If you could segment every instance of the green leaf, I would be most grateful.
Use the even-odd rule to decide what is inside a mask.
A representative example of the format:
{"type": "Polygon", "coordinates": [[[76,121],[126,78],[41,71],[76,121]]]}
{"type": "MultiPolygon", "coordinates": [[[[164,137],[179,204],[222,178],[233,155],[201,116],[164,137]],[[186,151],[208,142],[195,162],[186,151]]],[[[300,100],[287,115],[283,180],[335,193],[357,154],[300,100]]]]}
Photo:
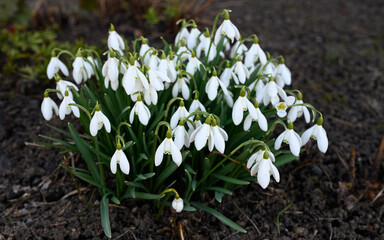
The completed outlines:
{"type": "Polygon", "coordinates": [[[108,193],[106,196],[105,194],[101,201],[100,206],[101,222],[104,233],[108,238],[112,238],[111,229],[109,215],[109,204],[108,193]]]}
{"type": "Polygon", "coordinates": [[[224,194],[220,192],[217,192],[216,190],[215,194],[215,198],[220,204],[222,202],[222,198],[224,194]]]}
{"type": "Polygon", "coordinates": [[[212,174],[210,174],[214,177],[229,183],[240,185],[246,185],[250,184],[250,182],[241,180],[226,176],[214,173],[212,174]]]}
{"type": "Polygon", "coordinates": [[[131,192],[128,192],[123,195],[122,199],[129,198],[136,198],[141,199],[154,200],[159,199],[165,196],[164,194],[155,194],[140,192],[135,192],[135,197],[134,195],[133,197],[131,192]]]}
{"type": "Polygon", "coordinates": [[[290,152],[283,154],[277,157],[276,158],[274,165],[277,167],[279,167],[289,163],[298,158],[298,157],[294,155],[290,152]]]}
{"type": "Polygon", "coordinates": [[[221,221],[222,222],[232,228],[243,233],[246,233],[247,231],[228,218],[222,214],[215,210],[200,203],[196,202],[191,202],[192,205],[206,212],[211,214],[221,221]]]}
{"type": "Polygon", "coordinates": [[[153,177],[154,175],[155,177],[155,173],[148,173],[144,174],[138,174],[135,180],[136,181],[141,180],[145,180],[153,177]]]}
{"type": "Polygon", "coordinates": [[[155,185],[155,189],[157,189],[172,173],[179,167],[172,161],[171,161],[168,167],[164,170],[162,172],[157,179],[155,185]]]}
{"type": "Polygon", "coordinates": [[[231,195],[233,193],[227,189],[220,187],[215,186],[211,186],[211,187],[204,188],[204,190],[211,190],[225,194],[231,195]]]}

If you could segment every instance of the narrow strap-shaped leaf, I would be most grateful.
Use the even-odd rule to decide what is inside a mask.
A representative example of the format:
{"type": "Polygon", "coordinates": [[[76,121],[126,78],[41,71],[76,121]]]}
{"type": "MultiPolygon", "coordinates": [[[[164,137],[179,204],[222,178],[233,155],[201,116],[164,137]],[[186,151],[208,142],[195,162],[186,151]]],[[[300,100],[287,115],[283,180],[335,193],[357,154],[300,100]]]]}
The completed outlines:
{"type": "Polygon", "coordinates": [[[211,214],[221,221],[225,224],[234,229],[243,233],[246,233],[247,231],[231,220],[219,212],[215,210],[200,203],[196,202],[191,202],[191,206],[192,205],[198,208],[211,214]]]}
{"type": "Polygon", "coordinates": [[[214,174],[210,174],[214,177],[229,183],[240,185],[246,185],[250,184],[250,182],[241,180],[234,178],[226,176],[213,173],[214,174]]]}
{"type": "Polygon", "coordinates": [[[105,235],[109,238],[113,237],[112,236],[110,223],[109,214],[109,202],[108,195],[104,195],[100,203],[100,207],[101,221],[102,227],[105,235]]]}
{"type": "Polygon", "coordinates": [[[58,139],[43,135],[38,135],[41,137],[49,140],[55,142],[62,144],[62,145],[75,151],[77,150],[75,146],[65,141],[58,139]]]}

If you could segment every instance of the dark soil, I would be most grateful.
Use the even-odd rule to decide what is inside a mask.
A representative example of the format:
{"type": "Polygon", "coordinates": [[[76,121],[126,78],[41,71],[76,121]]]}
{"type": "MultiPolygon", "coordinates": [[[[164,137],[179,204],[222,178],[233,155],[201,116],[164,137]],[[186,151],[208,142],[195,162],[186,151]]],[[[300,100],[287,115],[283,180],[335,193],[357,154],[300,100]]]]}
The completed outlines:
{"type": "MultiPolygon", "coordinates": [[[[176,214],[168,208],[159,220],[155,221],[156,209],[151,202],[134,200],[125,202],[122,206],[112,206],[110,213],[113,239],[178,239],[180,235],[174,229],[172,224],[181,222],[185,239],[384,239],[384,199],[380,193],[384,188],[383,169],[374,168],[373,164],[384,132],[384,52],[384,22],[382,16],[384,9],[384,1],[344,1],[340,0],[314,1],[301,0],[295,1],[276,0],[272,1],[217,1],[199,17],[202,22],[211,21],[221,8],[233,9],[231,18],[244,36],[257,33],[261,47],[273,56],[283,55],[293,74],[293,87],[302,90],[305,101],[311,103],[324,113],[330,145],[327,154],[319,153],[315,144],[309,145],[299,160],[280,168],[281,182],[272,184],[264,191],[256,183],[239,189],[230,197],[226,197],[220,205],[208,198],[206,203],[232,219],[247,230],[246,234],[238,233],[211,216],[202,212],[176,214]],[[290,204],[294,204],[280,216],[280,234],[276,222],[277,214],[290,204]]],[[[41,140],[37,134],[56,136],[46,125],[40,111],[44,88],[40,86],[31,86],[25,94],[17,93],[2,81],[0,95],[0,239],[105,239],[100,223],[98,201],[91,200],[97,206],[88,206],[79,199],[70,175],[57,165],[64,160],[58,152],[49,148],[32,146],[27,143],[41,140]]],[[[77,38],[79,33],[86,40],[104,34],[102,30],[90,29],[79,31],[84,25],[71,25],[63,29],[65,38],[77,38]]],[[[85,198],[90,198],[92,190],[86,184],[79,182],[85,198]]],[[[54,119],[49,124],[64,127],[67,123],[54,119]]],[[[127,27],[122,33],[133,34],[133,30],[127,27]]],[[[76,156],[66,156],[77,163],[76,156]]]]}

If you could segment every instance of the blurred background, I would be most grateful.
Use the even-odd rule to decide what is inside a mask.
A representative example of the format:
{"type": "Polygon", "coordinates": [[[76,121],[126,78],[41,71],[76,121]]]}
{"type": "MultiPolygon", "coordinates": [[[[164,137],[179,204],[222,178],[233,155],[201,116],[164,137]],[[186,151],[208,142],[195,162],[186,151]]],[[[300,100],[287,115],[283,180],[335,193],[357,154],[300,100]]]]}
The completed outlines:
{"type": "MultiPolygon", "coordinates": [[[[306,239],[378,239],[384,235],[383,164],[384,138],[384,1],[370,0],[365,1],[321,0],[317,1],[299,0],[220,0],[63,0],[0,0],[0,109],[0,213],[0,238],[28,239],[51,238],[53,233],[59,239],[102,239],[103,235],[99,225],[98,209],[88,208],[74,195],[65,200],[59,200],[74,188],[71,179],[64,170],[57,167],[60,160],[54,150],[37,148],[29,144],[39,139],[38,134],[50,135],[40,112],[44,89],[54,85],[46,77],[46,68],[53,48],[57,47],[75,52],[78,47],[89,47],[101,52],[105,51],[109,25],[113,23],[118,33],[129,43],[137,36],[147,37],[151,46],[162,48],[161,37],[172,43],[178,29],[176,22],[179,18],[194,19],[200,29],[211,27],[214,17],[223,9],[232,9],[231,20],[239,29],[243,37],[256,34],[260,40],[260,46],[274,57],[283,55],[292,73],[292,89],[301,89],[305,102],[311,103],[324,114],[324,124],[331,145],[326,154],[318,153],[315,144],[309,145],[300,160],[280,169],[282,180],[270,189],[262,191],[255,185],[241,188],[236,195],[225,199],[217,209],[225,215],[230,216],[248,231],[247,235],[238,234],[202,213],[182,215],[184,230],[187,237],[195,239],[253,239],[257,238],[306,239]],[[276,215],[292,201],[294,206],[280,217],[280,234],[276,228],[276,215]]],[[[112,229],[116,236],[123,234],[126,239],[164,239],[175,235],[170,228],[170,213],[158,223],[151,218],[155,210],[147,203],[128,204],[124,208],[111,210],[112,229]]],[[[57,126],[66,124],[54,119],[52,124],[57,126]]]]}

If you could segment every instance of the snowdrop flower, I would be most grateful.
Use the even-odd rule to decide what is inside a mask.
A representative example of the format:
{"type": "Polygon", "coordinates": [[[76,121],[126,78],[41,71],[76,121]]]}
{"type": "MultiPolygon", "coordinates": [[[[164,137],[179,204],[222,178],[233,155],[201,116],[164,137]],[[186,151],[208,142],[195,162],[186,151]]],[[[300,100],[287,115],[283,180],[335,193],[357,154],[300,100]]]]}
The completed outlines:
{"type": "Polygon", "coordinates": [[[284,142],[287,144],[289,144],[290,150],[294,156],[299,156],[301,145],[302,147],[302,141],[299,135],[293,130],[293,126],[292,122],[289,122],[288,127],[284,132],[279,135],[275,141],[275,143],[274,147],[276,150],[280,149],[282,142],[284,142]]]}
{"type": "Polygon", "coordinates": [[[45,92],[44,95],[44,99],[41,105],[41,111],[43,116],[47,121],[51,120],[51,119],[53,115],[53,111],[57,116],[58,114],[58,107],[56,103],[49,97],[47,92],[45,92]]]}
{"type": "Polygon", "coordinates": [[[323,119],[324,118],[320,117],[317,122],[317,124],[308,129],[302,134],[301,139],[302,141],[302,145],[306,144],[309,140],[311,138],[312,138],[317,141],[317,144],[320,151],[324,153],[327,151],[328,145],[328,140],[326,132],[322,125],[323,121],[323,119]]]}
{"type": "Polygon", "coordinates": [[[195,97],[191,104],[189,109],[189,113],[192,113],[198,110],[205,112],[206,112],[206,108],[204,106],[198,99],[198,95],[196,94],[195,93],[195,97]]]}
{"type": "Polygon", "coordinates": [[[140,57],[142,58],[144,63],[148,65],[149,60],[153,50],[151,49],[147,43],[147,40],[144,38],[142,38],[142,43],[139,53],[140,57]]]}
{"type": "Polygon", "coordinates": [[[174,142],[179,149],[182,150],[180,149],[184,146],[188,148],[189,148],[190,144],[190,142],[189,135],[184,126],[184,122],[182,121],[181,120],[179,124],[172,132],[173,137],[174,135],[174,142]]]}
{"type": "Polygon", "coordinates": [[[225,95],[229,95],[228,91],[226,87],[222,81],[217,77],[217,73],[215,69],[214,68],[212,76],[208,81],[206,84],[205,89],[209,99],[212,101],[217,97],[218,91],[218,87],[220,86],[224,94],[225,95]]]}
{"type": "MultiPolygon", "coordinates": [[[[214,141],[214,145],[215,147],[219,152],[224,153],[225,149],[225,140],[226,142],[228,140],[228,136],[224,129],[220,128],[217,124],[215,119],[212,120],[211,130],[213,137],[214,138],[210,140],[213,141],[214,141]]],[[[211,151],[214,149],[210,147],[210,144],[208,144],[209,146],[209,150],[211,151]]]]}
{"type": "Polygon", "coordinates": [[[194,75],[196,71],[200,69],[200,65],[201,66],[205,67],[204,66],[198,59],[193,51],[192,52],[192,56],[189,60],[186,67],[186,72],[190,73],[192,76],[194,75]]]}
{"type": "Polygon", "coordinates": [[[92,66],[82,58],[81,49],[79,49],[76,55],[75,61],[74,61],[72,65],[73,69],[73,77],[75,81],[77,84],[81,84],[83,80],[85,82],[87,79],[91,77],[92,70],[92,66]]]}
{"type": "MultiPolygon", "coordinates": [[[[304,115],[304,116],[306,123],[309,123],[310,121],[310,115],[309,111],[306,106],[292,106],[289,112],[288,113],[288,118],[293,122],[298,118],[304,115]]],[[[294,105],[298,105],[303,104],[302,97],[301,93],[299,93],[296,101],[294,105]]]]}
{"type": "Polygon", "coordinates": [[[258,124],[261,130],[266,131],[268,130],[268,124],[266,118],[263,114],[259,108],[259,104],[256,100],[255,105],[256,115],[249,114],[244,121],[244,127],[243,125],[244,131],[248,131],[250,128],[253,121],[259,122],[258,123],[258,124]]]}
{"type": "Polygon", "coordinates": [[[158,91],[164,90],[164,84],[163,82],[171,83],[171,81],[169,77],[165,74],[159,71],[153,69],[147,66],[146,66],[148,77],[150,83],[155,90],[158,91]]]}
{"type": "Polygon", "coordinates": [[[59,108],[59,116],[61,120],[64,120],[65,116],[65,115],[69,115],[72,111],[75,116],[75,117],[79,118],[80,116],[79,108],[77,106],[69,105],[71,104],[75,104],[75,103],[72,98],[69,94],[68,91],[65,91],[64,98],[59,108]]]}
{"type": "Polygon", "coordinates": [[[175,38],[175,46],[178,47],[181,43],[182,41],[187,42],[189,38],[190,34],[188,31],[189,30],[185,27],[182,27],[178,33],[177,34],[175,38]]]}
{"type": "Polygon", "coordinates": [[[110,121],[108,119],[100,110],[100,106],[97,104],[96,106],[94,115],[91,120],[90,125],[90,132],[92,136],[96,136],[99,130],[104,126],[106,131],[109,133],[110,133],[111,129],[110,121]]]}
{"type": "Polygon", "coordinates": [[[116,174],[117,168],[117,164],[119,164],[121,170],[124,174],[128,175],[130,171],[130,165],[127,157],[121,148],[121,144],[119,143],[117,143],[117,148],[111,159],[110,164],[111,173],[116,174]]]}
{"type": "Polygon", "coordinates": [[[220,80],[224,83],[224,85],[228,88],[230,81],[230,80],[232,76],[232,68],[230,67],[230,63],[228,62],[226,63],[226,67],[223,71],[220,76],[220,80]]]}
{"type": "Polygon", "coordinates": [[[272,162],[275,162],[275,158],[271,151],[267,150],[264,146],[263,148],[255,153],[248,159],[246,167],[249,169],[250,169],[256,164],[260,163],[260,160],[262,160],[265,152],[268,152],[270,158],[272,162]]]}
{"type": "Polygon", "coordinates": [[[276,182],[280,182],[280,177],[279,173],[277,169],[273,164],[275,160],[274,156],[273,155],[270,151],[265,150],[265,151],[261,150],[251,156],[250,159],[254,160],[256,162],[252,168],[251,169],[251,176],[255,176],[257,172],[257,179],[260,186],[264,189],[269,185],[270,181],[270,177],[272,174],[276,181],[276,182]]]}
{"type": "Polygon", "coordinates": [[[213,60],[216,57],[217,53],[216,46],[213,42],[211,45],[211,38],[210,38],[208,30],[207,30],[205,34],[200,36],[200,42],[197,47],[196,50],[196,55],[199,59],[201,56],[203,50],[205,55],[208,55],[208,60],[209,62],[213,60]]]}
{"type": "Polygon", "coordinates": [[[274,70],[274,74],[276,83],[281,87],[283,88],[286,85],[290,85],[291,83],[291,73],[289,69],[286,66],[282,57],[280,63],[274,70]]]}
{"type": "Polygon", "coordinates": [[[242,62],[240,57],[238,57],[238,59],[236,63],[232,66],[232,76],[236,84],[240,84],[238,83],[244,84],[247,79],[248,79],[250,75],[248,70],[242,62]]]}
{"type": "MultiPolygon", "coordinates": [[[[147,105],[151,105],[149,104],[153,103],[153,105],[156,105],[158,101],[158,95],[156,89],[151,85],[153,84],[148,84],[149,88],[147,89],[142,89],[144,97],[144,100],[147,105]]],[[[133,100],[136,99],[137,101],[137,98],[132,98],[132,94],[131,96],[132,101],[133,100]]]]}
{"type": "Polygon", "coordinates": [[[58,73],[59,69],[65,76],[69,76],[69,72],[68,69],[63,62],[58,59],[54,54],[51,58],[49,63],[47,67],[47,77],[50,79],[52,79],[55,74],[58,73]]]}
{"type": "Polygon", "coordinates": [[[240,56],[242,60],[242,56],[246,51],[247,53],[248,49],[243,42],[242,44],[241,41],[237,41],[233,46],[231,49],[230,54],[230,58],[233,58],[235,56],[240,56]]]}
{"type": "Polygon", "coordinates": [[[184,99],[188,100],[190,96],[190,90],[188,86],[189,80],[181,74],[179,74],[179,76],[173,87],[172,92],[172,96],[175,97],[177,96],[179,92],[181,92],[184,99]]]}
{"type": "Polygon", "coordinates": [[[171,118],[170,123],[172,129],[175,129],[180,119],[185,118],[189,116],[189,112],[187,110],[185,106],[184,101],[180,101],[180,103],[179,107],[174,114],[173,114],[171,118]]]}
{"type": "Polygon", "coordinates": [[[157,55],[157,51],[153,51],[151,54],[147,64],[151,69],[153,69],[157,70],[158,65],[160,60],[159,59],[157,55]]]}
{"type": "Polygon", "coordinates": [[[90,64],[90,70],[89,68],[90,73],[90,77],[91,76],[95,74],[94,72],[94,68],[98,68],[99,66],[98,62],[90,55],[88,55],[87,58],[88,62],[89,60],[88,64],[90,64]]]}
{"type": "MultiPolygon", "coordinates": [[[[74,90],[79,91],[78,87],[74,84],[71,82],[64,80],[63,80],[57,75],[55,76],[56,84],[56,90],[60,91],[61,94],[57,93],[58,98],[61,100],[65,94],[65,92],[71,88],[76,89],[74,90]]],[[[69,95],[72,99],[72,94],[70,90],[69,93],[69,95]]]]}
{"type": "Polygon", "coordinates": [[[162,162],[164,153],[172,156],[172,159],[177,166],[179,166],[182,162],[182,157],[181,153],[179,149],[173,141],[172,138],[172,133],[169,129],[166,134],[166,137],[163,141],[158,147],[155,154],[155,166],[159,166],[162,162]]]}
{"type": "Polygon", "coordinates": [[[279,103],[275,105],[275,109],[277,110],[277,115],[281,118],[285,117],[287,114],[287,112],[286,111],[289,106],[293,105],[293,104],[295,101],[295,97],[293,96],[288,96],[283,102],[279,102],[279,103]]]}
{"type": "Polygon", "coordinates": [[[173,61],[166,58],[165,54],[163,51],[157,70],[168,77],[171,81],[171,82],[175,82],[177,77],[176,67],[175,66],[173,61]]]}
{"type": "Polygon", "coordinates": [[[230,20],[229,15],[229,13],[226,9],[225,11],[225,19],[218,29],[216,30],[214,41],[216,45],[219,43],[221,36],[222,35],[226,35],[231,41],[232,44],[234,40],[234,39],[239,40],[240,38],[240,34],[237,28],[230,20]]]}
{"type": "Polygon", "coordinates": [[[239,125],[243,119],[243,112],[248,110],[250,115],[255,119],[257,118],[257,114],[255,106],[250,102],[246,96],[246,91],[244,87],[241,90],[239,98],[236,101],[233,106],[232,113],[232,118],[235,125],[239,125]]]}
{"type": "Polygon", "coordinates": [[[184,206],[183,201],[183,199],[179,197],[175,197],[175,198],[172,202],[172,208],[176,210],[176,212],[180,212],[182,211],[184,206]]]}
{"type": "Polygon", "coordinates": [[[256,36],[251,47],[245,54],[244,65],[248,68],[253,68],[256,62],[259,60],[262,65],[264,65],[267,63],[267,59],[266,55],[259,45],[258,43],[258,39],[256,36]]]}
{"type": "Polygon", "coordinates": [[[260,88],[259,87],[259,91],[256,91],[256,97],[258,102],[264,101],[262,102],[265,106],[269,104],[270,102],[274,107],[279,101],[279,95],[282,100],[286,100],[287,96],[285,92],[281,87],[276,84],[273,77],[272,78],[271,76],[269,81],[264,87],[260,88]]]}
{"type": "Polygon", "coordinates": [[[184,40],[181,40],[181,45],[177,51],[176,54],[175,59],[177,63],[177,60],[179,57],[181,62],[185,62],[188,58],[189,60],[191,56],[191,52],[186,48],[184,40]]]}
{"type": "Polygon", "coordinates": [[[115,30],[114,26],[111,24],[109,31],[109,34],[107,42],[108,46],[109,49],[113,49],[118,51],[121,55],[123,55],[123,51],[125,48],[124,42],[122,38],[120,36],[115,30]]]}
{"type": "Polygon", "coordinates": [[[189,136],[191,136],[191,135],[195,129],[199,128],[202,124],[200,120],[199,114],[198,116],[197,114],[195,120],[194,118],[194,123],[195,127],[189,122],[187,120],[187,124],[189,128],[188,133],[189,136]]]}
{"type": "Polygon", "coordinates": [[[132,60],[131,58],[131,62],[128,68],[123,77],[122,81],[122,85],[124,88],[127,94],[130,95],[138,91],[140,91],[140,89],[144,88],[148,90],[149,88],[148,81],[144,74],[134,65],[132,60]]]}
{"type": "Polygon", "coordinates": [[[187,43],[187,47],[190,49],[194,49],[197,45],[198,37],[201,33],[196,26],[195,24],[192,28],[190,33],[187,39],[186,38],[187,43]]]}
{"type": "Polygon", "coordinates": [[[149,110],[142,101],[141,94],[139,93],[137,97],[137,101],[132,109],[130,113],[129,120],[130,118],[130,123],[133,123],[134,117],[136,115],[138,115],[139,120],[143,125],[147,125],[149,120],[151,116],[151,114],[149,110]]]}
{"type": "MultiPolygon", "coordinates": [[[[104,64],[102,70],[102,74],[104,77],[104,82],[105,88],[108,88],[110,82],[111,84],[111,88],[115,91],[117,90],[119,83],[118,77],[119,75],[119,70],[118,65],[119,67],[119,61],[118,59],[114,57],[114,53],[112,50],[108,59],[104,64]]],[[[125,66],[122,62],[120,68],[120,72],[124,74],[126,70],[125,66]]]]}

